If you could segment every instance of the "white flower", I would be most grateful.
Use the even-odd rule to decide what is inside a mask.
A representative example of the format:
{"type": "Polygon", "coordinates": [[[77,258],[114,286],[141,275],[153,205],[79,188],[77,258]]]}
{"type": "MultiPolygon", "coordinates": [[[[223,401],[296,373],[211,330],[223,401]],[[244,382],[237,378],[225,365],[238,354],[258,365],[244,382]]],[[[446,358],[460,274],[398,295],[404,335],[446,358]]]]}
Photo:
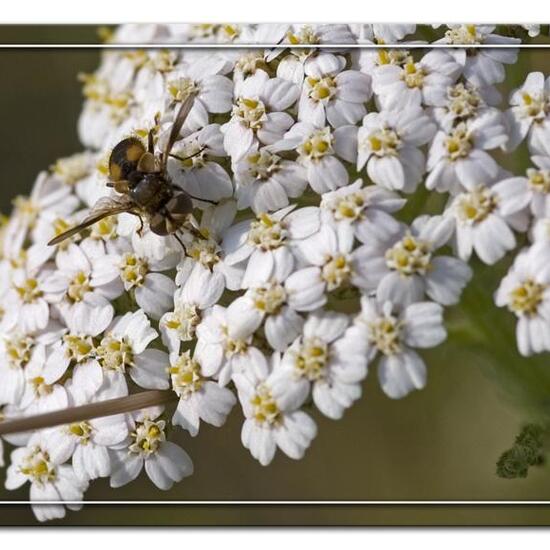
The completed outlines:
{"type": "Polygon", "coordinates": [[[314,207],[308,207],[295,210],[294,205],[270,214],[261,214],[253,221],[249,220],[235,224],[225,233],[222,245],[226,253],[224,263],[231,267],[247,260],[246,269],[241,285],[246,288],[255,283],[267,282],[273,275],[286,270],[288,265],[294,266],[294,257],[291,251],[291,246],[300,240],[309,237],[319,229],[320,221],[319,209],[314,207]]]}
{"type": "Polygon", "coordinates": [[[332,192],[324,193],[321,200],[321,215],[322,219],[334,225],[341,224],[350,224],[353,228],[355,237],[364,243],[373,236],[377,239],[382,240],[399,230],[399,223],[390,214],[402,208],[406,201],[393,192],[375,185],[362,187],[363,181],[359,179],[353,183],[332,192]]]}
{"type": "Polygon", "coordinates": [[[250,207],[256,214],[277,210],[289,206],[289,198],[296,198],[301,196],[307,184],[306,175],[303,167],[297,163],[284,159],[271,150],[270,146],[259,148],[255,143],[243,159],[237,163],[234,168],[236,187],[236,194],[239,209],[250,207]]]}
{"type": "Polygon", "coordinates": [[[366,74],[353,70],[344,70],[346,62],[343,57],[323,52],[306,65],[305,70],[306,75],[298,107],[298,119],[303,122],[307,122],[317,127],[324,127],[326,121],[335,128],[345,125],[354,124],[366,114],[365,104],[370,98],[372,93],[370,79],[366,74]]]}
{"type": "MultiPolygon", "coordinates": [[[[11,463],[7,470],[6,487],[9,491],[17,489],[28,481],[30,482],[30,501],[42,501],[43,503],[30,504],[38,521],[63,518],[65,514],[65,505],[55,501],[81,501],[88,484],[79,480],[75,474],[73,467],[67,464],[62,464],[63,457],[57,457],[56,449],[51,445],[51,441],[46,436],[48,432],[39,432],[32,436],[27,446],[16,448],[11,455],[11,463]]],[[[80,509],[82,505],[74,504],[66,504],[67,508],[74,510],[80,509]]]]}
{"type": "Polygon", "coordinates": [[[357,169],[362,170],[366,163],[368,176],[375,183],[389,189],[410,192],[414,191],[425,170],[425,158],[419,147],[429,142],[436,132],[436,126],[420,107],[411,106],[400,110],[384,111],[377,113],[370,113],[364,117],[362,125],[358,130],[357,139],[358,146],[357,169]]]}
{"type": "Polygon", "coordinates": [[[127,442],[118,448],[109,450],[112,463],[112,472],[110,478],[111,487],[118,488],[136,479],[144,467],[149,478],[159,489],[166,490],[170,489],[174,483],[193,474],[193,464],[187,453],[177,445],[167,440],[165,432],[166,422],[158,418],[161,411],[150,409],[136,414],[136,418],[131,420],[130,427],[131,432],[127,442]]]}
{"type": "Polygon", "coordinates": [[[550,350],[550,254],[547,246],[538,244],[518,255],[508,273],[502,280],[500,285],[495,294],[495,303],[501,307],[505,306],[517,316],[518,322],[516,328],[516,335],[518,347],[521,354],[525,356],[550,350]]]}
{"type": "Polygon", "coordinates": [[[300,334],[304,320],[296,311],[311,310],[309,300],[299,293],[308,293],[300,288],[298,292],[294,292],[289,274],[292,266],[288,264],[286,271],[277,271],[267,282],[257,282],[250,286],[244,295],[234,300],[227,309],[228,324],[237,328],[241,325],[247,326],[247,330],[254,331],[258,329],[262,323],[267,341],[274,350],[283,351],[300,334]]]}
{"type": "MultiPolygon", "coordinates": [[[[124,415],[118,415],[90,419],[47,430],[48,443],[52,449],[56,460],[64,463],[72,457],[72,464],[77,478],[83,483],[101,477],[108,477],[111,472],[111,462],[107,448],[119,444],[128,437],[128,426],[124,415]]],[[[89,400],[79,390],[78,386],[71,384],[68,389],[71,406],[85,405],[89,402],[100,402],[104,400],[127,395],[126,385],[118,386],[114,392],[108,385],[89,400]]]]}
{"type": "Polygon", "coordinates": [[[464,45],[470,45],[474,47],[466,49],[453,48],[448,51],[463,68],[462,72],[465,78],[477,86],[486,86],[502,82],[506,76],[503,64],[515,64],[519,50],[511,48],[475,48],[475,44],[486,44],[509,45],[518,44],[520,39],[501,36],[493,33],[495,26],[489,25],[456,24],[449,26],[449,30],[445,33],[445,37],[434,42],[441,43],[464,45]]]}
{"type": "Polygon", "coordinates": [[[512,228],[522,231],[526,229],[527,218],[522,211],[517,211],[524,205],[516,202],[514,194],[509,192],[515,188],[510,188],[505,180],[495,185],[479,183],[474,187],[455,196],[446,210],[445,215],[454,218],[456,225],[456,245],[458,256],[465,261],[469,260],[473,250],[484,263],[491,265],[501,259],[507,252],[515,247],[516,241],[512,228]]]}
{"type": "Polygon", "coordinates": [[[163,342],[171,354],[179,354],[181,342],[191,341],[195,335],[196,326],[200,323],[202,311],[214,305],[220,298],[224,290],[224,279],[220,273],[193,269],[182,287],[174,293],[174,310],[164,314],[160,320],[159,327],[163,342]]]}
{"type": "MultiPolygon", "coordinates": [[[[114,315],[114,309],[111,304],[103,304],[91,308],[82,303],[76,304],[65,321],[68,329],[52,346],[40,376],[42,382],[37,386],[36,381],[36,374],[28,388],[47,396],[51,390],[50,386],[61,378],[72,365],[72,377],[73,383],[88,396],[92,396],[103,383],[102,370],[97,360],[96,339],[110,324],[114,315]]],[[[32,399],[31,392],[28,399],[32,399]]],[[[26,367],[25,372],[30,370],[26,367]]]]}
{"type": "Polygon", "coordinates": [[[486,152],[502,145],[507,141],[507,133],[498,111],[491,111],[475,119],[460,123],[448,133],[441,131],[436,134],[429,151],[427,167],[430,172],[426,180],[426,188],[443,192],[450,191],[455,194],[463,188],[470,189],[481,181],[491,181],[497,176],[499,168],[495,160],[486,152]]]}
{"type": "Polygon", "coordinates": [[[13,215],[19,226],[21,232],[33,227],[39,217],[46,213],[52,212],[60,216],[69,215],[76,209],[79,201],[71,192],[71,187],[67,185],[59,178],[45,172],[41,172],[38,176],[33,186],[30,196],[27,198],[21,196],[17,197],[14,201],[15,210],[13,215]]]}
{"type": "Polygon", "coordinates": [[[422,389],[426,383],[426,366],[423,360],[412,348],[429,348],[439,345],[447,337],[442,322],[443,306],[430,302],[420,302],[409,305],[398,313],[394,312],[391,302],[379,303],[373,298],[363,297],[361,302],[362,310],[356,321],[357,327],[366,332],[369,358],[372,362],[377,354],[382,354],[378,367],[378,375],[381,387],[388,396],[395,399],[403,397],[415,389],[422,389]]]}
{"type": "Polygon", "coordinates": [[[35,334],[26,334],[16,331],[0,336],[0,378],[3,382],[0,386],[0,404],[19,404],[25,390],[26,380],[25,372],[27,368],[32,372],[38,372],[45,362],[47,345],[56,341],[60,334],[60,326],[50,322],[46,329],[35,334]]]}
{"type": "Polygon", "coordinates": [[[180,158],[179,159],[171,157],[168,162],[168,171],[174,183],[179,185],[193,197],[199,199],[205,199],[209,201],[218,201],[233,196],[233,186],[229,174],[211,157],[222,157],[226,155],[223,145],[223,137],[218,124],[211,124],[177,142],[170,153],[180,158]]]}
{"type": "Polygon", "coordinates": [[[252,372],[235,375],[235,382],[245,417],[241,435],[242,443],[261,464],[266,466],[273,460],[277,447],[292,459],[301,459],[317,432],[316,424],[309,415],[300,410],[308,394],[308,387],[292,383],[291,379],[279,367],[279,358],[276,354],[272,359],[270,368],[266,363],[262,376],[252,372]]]}
{"type": "Polygon", "coordinates": [[[278,78],[271,78],[263,71],[257,71],[254,75],[244,80],[235,90],[236,99],[234,104],[230,121],[221,127],[224,137],[224,148],[231,157],[233,163],[239,162],[256,142],[268,145],[277,142],[293,123],[293,118],[285,111],[295,103],[299,94],[299,89],[294,83],[278,78]]]}
{"type": "Polygon", "coordinates": [[[532,72],[527,77],[522,86],[511,93],[510,98],[511,107],[505,114],[507,124],[510,136],[507,145],[507,150],[512,151],[527,137],[530,153],[537,154],[550,155],[550,76],[545,80],[543,73],[539,72],[532,72]]]}
{"type": "Polygon", "coordinates": [[[95,277],[98,284],[107,284],[121,279],[126,291],[132,291],[138,306],[154,319],[158,319],[171,308],[175,287],[174,281],[169,277],[161,272],[175,268],[179,260],[180,253],[166,247],[162,242],[163,238],[147,232],[142,239],[135,233],[131,246],[129,242],[121,243],[121,249],[118,254],[112,253],[96,259],[95,272],[95,277]]]}
{"type": "Polygon", "coordinates": [[[354,262],[351,252],[354,240],[353,228],[348,225],[340,224],[335,228],[325,223],[316,234],[311,237],[300,242],[298,246],[298,250],[306,266],[296,271],[289,276],[285,285],[289,303],[294,309],[301,311],[312,311],[321,307],[327,302],[329,292],[344,288],[351,283],[357,267],[354,262]]]}
{"type": "Polygon", "coordinates": [[[463,289],[472,276],[472,270],[465,262],[452,256],[436,255],[436,251],[447,243],[453,233],[453,224],[450,219],[440,216],[421,216],[414,221],[410,227],[402,226],[400,231],[382,241],[376,241],[374,237],[354,252],[353,257],[356,266],[356,272],[353,283],[369,291],[375,291],[380,302],[390,301],[396,304],[405,305],[422,300],[426,296],[444,305],[451,305],[458,302],[463,289]]]}
{"type": "Polygon", "coordinates": [[[124,288],[120,280],[107,281],[98,279],[97,258],[92,258],[86,254],[85,247],[71,243],[66,249],[60,250],[56,256],[56,270],[44,280],[43,287],[46,300],[57,307],[65,317],[69,315],[74,306],[80,303],[90,308],[108,304],[124,292],[124,288]]]}
{"type": "MultiPolygon", "coordinates": [[[[232,106],[233,92],[233,86],[231,80],[221,74],[226,66],[225,60],[219,55],[202,55],[198,59],[186,62],[184,57],[183,63],[177,66],[174,71],[170,72],[166,80],[167,95],[170,100],[177,102],[183,102],[191,93],[195,94],[195,101],[184,126],[194,130],[207,126],[209,119],[209,113],[216,114],[229,112],[232,106]]],[[[160,89],[160,96],[164,94],[164,89],[160,89]]]]}
{"type": "Polygon", "coordinates": [[[546,213],[550,213],[550,158],[546,157],[536,156],[531,158],[536,167],[527,168],[526,177],[513,177],[505,179],[498,184],[498,189],[500,190],[502,209],[503,214],[512,214],[528,206],[532,214],[536,217],[544,217],[546,213]]]}
{"type": "Polygon", "coordinates": [[[172,420],[172,424],[181,426],[193,436],[198,435],[200,420],[218,427],[224,424],[227,416],[236,402],[233,392],[208,379],[204,374],[198,360],[191,357],[190,351],[186,351],[171,361],[170,372],[172,388],[179,397],[178,405],[172,420]]]}
{"type": "Polygon", "coordinates": [[[196,331],[197,341],[194,358],[200,362],[203,373],[207,376],[213,376],[217,378],[222,386],[226,386],[235,373],[249,371],[256,371],[258,375],[262,375],[265,368],[265,359],[262,352],[252,345],[252,337],[255,327],[249,323],[243,322],[237,326],[229,324],[228,320],[227,309],[219,305],[215,305],[204,313],[203,318],[196,331]]]}
{"type": "Polygon", "coordinates": [[[367,342],[358,327],[352,326],[348,328],[349,319],[347,315],[328,311],[319,311],[309,315],[304,325],[302,334],[284,353],[280,367],[292,379],[294,384],[307,394],[307,390],[311,387],[313,400],[317,408],[325,415],[333,419],[340,419],[346,410],[361,396],[361,381],[367,376],[367,342]]]}
{"type": "Polygon", "coordinates": [[[292,45],[340,44],[355,43],[356,39],[348,24],[319,24],[317,25],[291,25],[282,44],[290,46],[289,50],[281,48],[276,49],[266,57],[271,61],[283,52],[283,57],[277,67],[277,76],[294,82],[298,85],[302,85],[305,75],[304,66],[312,62],[319,53],[324,51],[316,48],[296,48],[292,49],[292,45]]]}
{"type": "Polygon", "coordinates": [[[438,124],[445,132],[449,133],[455,125],[470,119],[476,119],[492,109],[490,106],[498,105],[501,99],[499,92],[492,86],[480,88],[469,82],[459,82],[447,88],[445,97],[442,97],[439,102],[434,102],[433,113],[434,117],[438,124]]]}
{"type": "Polygon", "coordinates": [[[314,191],[319,194],[339,188],[348,184],[349,178],[346,168],[336,155],[352,163],[356,157],[356,128],[351,126],[343,126],[333,131],[329,126],[323,127],[316,127],[309,123],[301,122],[294,125],[285,135],[283,140],[276,145],[277,149],[284,150],[295,149],[298,155],[297,161],[306,171],[305,177],[314,191]]]}
{"type": "Polygon", "coordinates": [[[461,68],[449,53],[440,49],[431,51],[422,57],[421,61],[415,62],[411,56],[402,66],[395,64],[388,64],[380,65],[373,73],[373,87],[379,101],[384,109],[400,109],[409,106],[432,105],[437,104],[440,98],[459,76],[461,68]]]}
{"type": "Polygon", "coordinates": [[[377,42],[383,44],[392,44],[402,40],[406,35],[413,34],[416,29],[416,24],[362,24],[354,26],[359,28],[359,42],[367,41],[368,42],[377,42]]]}
{"type": "Polygon", "coordinates": [[[123,379],[125,372],[138,386],[151,389],[166,389],[170,386],[168,380],[169,358],[166,352],[156,349],[147,349],[149,344],[158,337],[158,332],[151,327],[151,323],[142,309],[137,311],[115,318],[98,343],[95,353],[97,360],[94,364],[94,368],[99,371],[99,377],[106,371],[112,373],[117,377],[123,379]]]}

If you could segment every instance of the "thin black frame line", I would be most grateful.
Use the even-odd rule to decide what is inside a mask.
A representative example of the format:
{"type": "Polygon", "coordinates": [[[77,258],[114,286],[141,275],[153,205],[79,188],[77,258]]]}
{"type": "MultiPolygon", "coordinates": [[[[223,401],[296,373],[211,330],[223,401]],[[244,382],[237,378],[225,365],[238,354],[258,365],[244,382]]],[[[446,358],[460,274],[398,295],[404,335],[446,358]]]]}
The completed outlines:
{"type": "Polygon", "coordinates": [[[61,43],[51,44],[43,43],[12,43],[8,44],[0,44],[0,49],[98,49],[113,50],[136,49],[270,49],[370,49],[469,49],[545,49],[550,48],[550,44],[469,44],[417,43],[378,44],[360,43],[338,44],[299,44],[295,45],[283,43],[278,44],[262,43],[257,44],[239,43],[232,43],[228,44],[218,43],[213,44],[207,43],[165,43],[161,44],[147,43],[116,44],[112,43],[103,44],[61,43]]]}
{"type": "Polygon", "coordinates": [[[245,505],[254,506],[332,506],[336,505],[351,506],[443,506],[447,505],[458,506],[501,506],[505,505],[550,506],[550,500],[521,500],[517,501],[511,500],[436,500],[432,501],[426,500],[329,500],[278,500],[274,501],[266,500],[154,500],[146,500],[142,501],[134,500],[129,501],[123,500],[40,500],[33,501],[29,500],[21,500],[9,501],[1,500],[0,505],[46,505],[51,504],[74,505],[174,505],[201,506],[207,505],[220,506],[245,505]]]}

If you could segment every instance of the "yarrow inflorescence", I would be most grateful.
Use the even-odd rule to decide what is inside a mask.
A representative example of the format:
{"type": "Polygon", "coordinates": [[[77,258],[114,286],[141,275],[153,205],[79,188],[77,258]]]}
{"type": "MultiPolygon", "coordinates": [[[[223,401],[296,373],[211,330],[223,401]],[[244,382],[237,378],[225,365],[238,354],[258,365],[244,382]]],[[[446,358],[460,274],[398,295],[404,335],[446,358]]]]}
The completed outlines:
{"type": "Polygon", "coordinates": [[[169,438],[178,429],[196,437],[203,422],[220,428],[235,407],[243,414],[242,443],[261,464],[268,465],[278,451],[294,459],[301,458],[317,434],[315,415],[338,419],[360,398],[368,369],[376,365],[381,389],[393,399],[425,387],[428,372],[420,351],[445,341],[444,310],[458,303],[473,274],[473,258],[490,266],[525,242],[495,295],[496,303],[517,315],[517,346],[524,356],[550,349],[550,79],[538,72],[529,73],[505,106],[496,85],[505,81],[506,66],[516,62],[517,49],[475,49],[475,44],[519,44],[519,39],[498,34],[492,25],[455,25],[433,29],[439,44],[467,44],[467,48],[367,48],[413,38],[416,25],[122,25],[108,38],[114,43],[167,43],[166,49],[105,51],[96,73],[81,76],[85,101],[77,127],[85,151],[58,160],[37,178],[29,197],[16,197],[12,215],[1,222],[0,248],[0,422],[128,396],[142,390],[170,390],[176,403],[3,436],[11,451],[5,486],[11,490],[29,482],[31,500],[57,502],[32,505],[39,521],[64,517],[64,501],[81,501],[91,481],[105,476],[115,488],[133,481],[143,468],[154,485],[165,490],[194,472],[190,456],[169,438]],[[197,199],[180,239],[158,236],[126,212],[106,218],[54,248],[46,243],[81,221],[99,199],[115,193],[106,186],[110,150],[130,135],[144,141],[154,127],[155,151],[162,151],[180,105],[193,93],[195,100],[166,166],[172,182],[197,199]],[[526,173],[514,175],[501,168],[494,153],[513,151],[525,142],[533,163],[526,173]],[[279,47],[264,49],[170,49],[169,43],[271,43],[279,47]],[[360,42],[365,48],[344,48],[360,42]]]}

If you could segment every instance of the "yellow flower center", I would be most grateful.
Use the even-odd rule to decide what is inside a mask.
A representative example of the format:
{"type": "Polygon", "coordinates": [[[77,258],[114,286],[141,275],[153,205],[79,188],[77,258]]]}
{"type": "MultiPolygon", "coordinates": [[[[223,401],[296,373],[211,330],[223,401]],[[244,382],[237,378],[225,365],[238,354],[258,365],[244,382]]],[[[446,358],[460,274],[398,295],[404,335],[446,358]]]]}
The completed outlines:
{"type": "Polygon", "coordinates": [[[287,232],[282,222],[273,219],[268,214],[262,213],[251,224],[248,238],[248,242],[252,245],[265,251],[279,248],[283,244],[287,237],[287,232]]]}
{"type": "Polygon", "coordinates": [[[264,286],[255,288],[252,293],[254,305],[257,309],[269,315],[273,315],[278,314],[281,308],[286,303],[286,293],[283,286],[278,283],[272,283],[264,286]]]}
{"type": "Polygon", "coordinates": [[[295,356],[295,368],[298,376],[303,377],[311,381],[315,381],[323,379],[326,373],[326,367],[328,363],[329,357],[328,345],[322,340],[316,337],[312,337],[304,340],[299,350],[295,356]]]}
{"type": "Polygon", "coordinates": [[[135,431],[131,433],[132,442],[128,448],[131,453],[137,454],[145,458],[157,452],[160,446],[166,439],[164,430],[165,428],[165,421],[161,420],[155,422],[146,418],[143,422],[137,423],[135,431]]]}
{"type": "Polygon", "coordinates": [[[333,154],[333,137],[329,127],[325,127],[325,128],[317,130],[308,136],[307,140],[302,143],[297,149],[297,151],[302,158],[306,158],[310,160],[317,160],[321,159],[327,155],[333,154]]]}
{"type": "Polygon", "coordinates": [[[527,279],[520,285],[510,292],[509,301],[509,309],[519,315],[524,315],[530,317],[537,314],[538,308],[543,299],[543,294],[547,287],[547,286],[536,282],[531,279],[527,279]]]}
{"type": "Polygon", "coordinates": [[[473,225],[483,221],[492,213],[497,206],[497,202],[495,197],[488,188],[480,185],[471,191],[458,196],[457,203],[457,211],[458,219],[464,224],[473,225]]]}
{"type": "Polygon", "coordinates": [[[20,468],[20,472],[39,484],[44,484],[52,481],[56,479],[56,471],[55,466],[51,463],[49,454],[36,445],[31,451],[23,460],[20,468]]]}
{"type": "Polygon", "coordinates": [[[400,332],[402,324],[398,319],[392,316],[388,316],[379,319],[374,322],[368,324],[369,332],[369,341],[374,346],[382,353],[386,355],[393,355],[401,351],[400,342],[400,332]]]}
{"type": "Polygon", "coordinates": [[[193,393],[199,391],[202,387],[204,380],[201,371],[200,363],[190,357],[190,351],[185,351],[177,360],[170,369],[171,380],[173,389],[179,397],[186,399],[193,393]]]}
{"type": "Polygon", "coordinates": [[[429,243],[419,239],[408,233],[405,236],[386,252],[385,257],[388,268],[396,271],[405,276],[416,274],[424,275],[431,269],[431,247],[429,243]]]}
{"type": "Polygon", "coordinates": [[[43,296],[43,293],[38,286],[38,281],[33,278],[29,278],[24,281],[23,286],[14,286],[14,287],[23,303],[28,304],[33,303],[43,296]]]}
{"type": "Polygon", "coordinates": [[[97,356],[103,368],[113,371],[125,372],[126,368],[134,365],[134,359],[132,345],[124,338],[121,340],[114,338],[110,333],[101,340],[100,344],[97,348],[97,356]]]}
{"type": "Polygon", "coordinates": [[[238,98],[232,110],[232,115],[243,124],[247,127],[253,130],[257,130],[262,128],[263,124],[267,119],[266,108],[262,101],[258,99],[246,98],[238,98]]]}
{"type": "Polygon", "coordinates": [[[322,268],[321,275],[322,279],[327,283],[327,290],[330,291],[334,290],[348,283],[352,274],[352,269],[347,257],[343,255],[339,255],[334,257],[329,257],[322,268]]]}
{"type": "Polygon", "coordinates": [[[142,286],[149,271],[148,261],[131,253],[126,253],[123,257],[121,265],[121,277],[126,287],[131,288],[142,286]]]}
{"type": "Polygon", "coordinates": [[[282,420],[281,412],[276,401],[273,397],[269,389],[266,385],[262,384],[257,387],[255,395],[251,400],[251,403],[253,407],[253,417],[256,422],[261,425],[275,426],[279,424],[282,420]]]}

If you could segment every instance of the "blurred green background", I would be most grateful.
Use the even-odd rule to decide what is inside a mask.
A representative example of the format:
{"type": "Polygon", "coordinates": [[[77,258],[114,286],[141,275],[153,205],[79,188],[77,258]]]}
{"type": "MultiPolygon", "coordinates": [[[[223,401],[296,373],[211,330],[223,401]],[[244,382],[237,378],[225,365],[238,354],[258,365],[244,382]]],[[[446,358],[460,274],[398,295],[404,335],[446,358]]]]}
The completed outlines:
{"type": "MultiPolygon", "coordinates": [[[[240,444],[241,413],[236,408],[222,430],[203,425],[197,439],[178,431],[178,440],[195,461],[195,474],[167,492],[159,491],[144,477],[124,488],[112,491],[105,480],[95,481],[85,496],[90,500],[527,500],[550,500],[550,468],[542,467],[531,470],[527,479],[503,480],[495,476],[495,464],[501,452],[510,447],[522,423],[529,418],[525,409],[503,389],[502,381],[509,389],[517,383],[513,375],[504,379],[499,366],[502,358],[516,375],[532,367],[517,356],[512,336],[513,320],[505,310],[498,311],[500,325],[488,320],[490,342],[474,348],[459,330],[446,344],[424,354],[429,370],[428,387],[396,402],[388,398],[379,390],[374,368],[364,384],[364,396],[338,423],[316,415],[320,432],[302,461],[294,462],[279,453],[270,467],[261,467],[240,444]]],[[[0,50],[0,145],[3,160],[1,210],[7,214],[14,195],[29,192],[37,173],[61,157],[80,150],[76,134],[76,122],[82,101],[76,73],[93,70],[98,62],[99,51],[67,49],[51,50],[0,50]]],[[[49,523],[57,525],[258,524],[550,524],[550,506],[458,506],[318,505],[314,506],[234,505],[203,506],[173,505],[90,505],[63,520],[49,523]]],[[[3,41],[63,42],[97,41],[94,27],[67,27],[61,30],[49,27],[0,29],[3,41]]],[[[509,73],[509,85],[518,85],[530,70],[550,70],[550,50],[525,51],[509,73]]],[[[35,524],[34,517],[26,505],[3,505],[0,509],[0,525],[35,524]]],[[[504,269],[503,265],[486,275],[481,284],[485,296],[467,295],[468,300],[486,307],[504,269]]],[[[532,382],[546,399],[546,371],[550,374],[550,362],[542,356],[535,367],[541,376],[532,382]]],[[[501,159],[508,167],[520,173],[527,159],[524,152],[501,159]]],[[[0,488],[0,500],[24,500],[28,494],[28,486],[13,493],[0,488]]],[[[458,327],[465,319],[459,310],[448,314],[458,327]]]]}

